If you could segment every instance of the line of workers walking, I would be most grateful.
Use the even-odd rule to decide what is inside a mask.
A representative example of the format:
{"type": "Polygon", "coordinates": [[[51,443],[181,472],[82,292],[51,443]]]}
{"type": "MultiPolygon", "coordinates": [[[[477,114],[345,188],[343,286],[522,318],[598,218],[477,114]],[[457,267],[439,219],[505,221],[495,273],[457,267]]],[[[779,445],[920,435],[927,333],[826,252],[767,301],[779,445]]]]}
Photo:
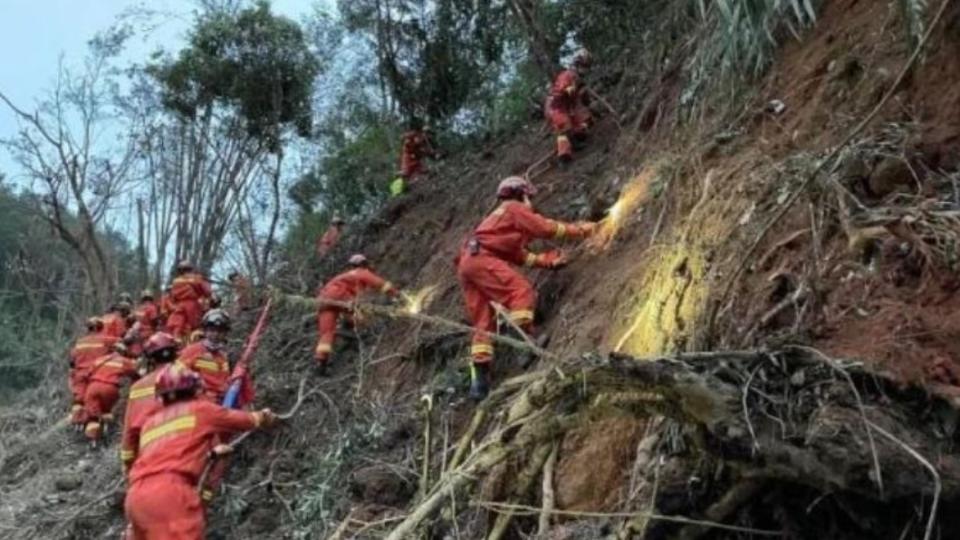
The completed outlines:
{"type": "MultiPolygon", "coordinates": [[[[72,396],[71,420],[95,446],[112,423],[123,380],[131,380],[121,434],[120,456],[128,487],[125,506],[128,522],[127,539],[202,539],[205,525],[205,509],[224,474],[229,439],[236,433],[272,426],[277,417],[271,410],[245,411],[254,399],[248,373],[233,373],[224,348],[232,317],[220,305],[209,281],[186,259],[177,264],[171,285],[158,299],[149,289],[142,292],[136,307],[128,295],[122,295],[105,315],[87,319],[87,334],[79,338],[70,352],[69,386],[72,396]],[[223,406],[227,388],[236,383],[246,390],[231,408],[223,406]]],[[[504,313],[528,338],[537,339],[534,324],[536,292],[519,267],[558,269],[569,262],[565,253],[557,248],[538,253],[528,247],[536,239],[575,240],[586,238],[597,230],[597,222],[566,223],[542,216],[532,208],[537,188],[522,176],[503,178],[496,190],[497,207],[464,240],[454,261],[466,309],[474,329],[471,343],[470,398],[481,401],[490,391],[498,311],[504,313]]],[[[370,290],[398,299],[401,290],[377,273],[365,255],[350,255],[345,270],[328,281],[318,290],[318,341],[314,351],[316,369],[323,377],[331,365],[338,324],[357,325],[349,305],[370,290]]],[[[591,59],[586,51],[577,52],[570,68],[557,75],[546,102],[545,115],[556,132],[556,157],[569,161],[575,143],[582,141],[590,124],[588,95],[579,78],[591,59]]],[[[404,135],[399,178],[406,183],[425,172],[424,157],[436,157],[426,130],[416,124],[404,135]]],[[[254,307],[250,282],[236,272],[229,276],[236,311],[254,307]]],[[[327,256],[337,244],[345,222],[337,216],[317,244],[318,255],[327,256]]]]}

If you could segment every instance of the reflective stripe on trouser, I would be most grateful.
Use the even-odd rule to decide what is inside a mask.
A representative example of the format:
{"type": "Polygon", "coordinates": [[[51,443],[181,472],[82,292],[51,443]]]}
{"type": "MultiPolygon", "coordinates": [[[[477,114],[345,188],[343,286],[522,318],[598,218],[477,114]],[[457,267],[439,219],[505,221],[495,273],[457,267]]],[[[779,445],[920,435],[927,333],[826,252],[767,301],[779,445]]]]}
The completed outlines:
{"type": "Polygon", "coordinates": [[[203,540],[205,524],[204,510],[196,488],[184,477],[177,474],[157,474],[137,481],[129,488],[125,501],[125,513],[137,540],[203,540]]]}
{"type": "Polygon", "coordinates": [[[314,354],[315,358],[321,362],[327,361],[331,355],[336,332],[337,324],[341,309],[326,308],[319,311],[317,320],[318,328],[318,342],[314,354]]]}
{"type": "Polygon", "coordinates": [[[513,320],[522,326],[527,326],[532,323],[536,295],[529,281],[507,262],[489,255],[476,255],[462,258],[458,268],[458,273],[463,293],[466,310],[476,331],[473,336],[471,350],[474,362],[481,363],[491,362],[493,354],[492,342],[488,333],[496,331],[496,314],[490,302],[499,303],[505,307],[513,320]]]}
{"type": "Polygon", "coordinates": [[[568,137],[565,133],[557,136],[556,142],[557,146],[557,155],[563,157],[572,155],[572,146],[568,137]]]}

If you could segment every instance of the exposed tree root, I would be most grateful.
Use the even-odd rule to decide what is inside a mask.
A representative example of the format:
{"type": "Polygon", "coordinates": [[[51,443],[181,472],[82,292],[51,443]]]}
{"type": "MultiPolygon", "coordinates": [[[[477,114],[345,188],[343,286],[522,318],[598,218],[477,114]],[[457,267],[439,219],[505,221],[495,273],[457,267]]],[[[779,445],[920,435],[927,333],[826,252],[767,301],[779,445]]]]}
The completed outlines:
{"type": "MultiPolygon", "coordinates": [[[[691,516],[675,534],[680,538],[700,538],[711,524],[735,523],[742,507],[750,505],[764,486],[773,483],[816,492],[857,497],[881,506],[936,497],[954,501],[960,499],[960,459],[947,451],[953,443],[936,425],[936,410],[953,410],[951,405],[916,388],[906,388],[857,366],[796,349],[773,353],[763,352],[698,353],[647,361],[618,356],[604,359],[587,355],[573,364],[579,371],[544,370],[504,382],[479,408],[461,440],[449,470],[387,538],[393,540],[414,537],[451,497],[463,496],[492,468],[510,458],[525,463],[504,493],[509,501],[524,498],[547,461],[555,440],[571,429],[610,416],[644,417],[658,414],[695,429],[698,452],[725,463],[735,482],[701,508],[701,516],[691,516]],[[886,432],[886,439],[873,441],[867,425],[886,432]],[[935,465],[916,456],[939,455],[935,465]],[[473,440],[485,424],[487,435],[474,444],[473,440]],[[935,472],[936,487],[926,469],[935,472]],[[902,444],[914,451],[905,456],[902,444]],[[877,488],[882,473],[884,490],[877,488]]],[[[498,540],[505,531],[514,512],[505,504],[487,537],[498,540]]],[[[540,520],[559,511],[545,501],[540,520]]]]}

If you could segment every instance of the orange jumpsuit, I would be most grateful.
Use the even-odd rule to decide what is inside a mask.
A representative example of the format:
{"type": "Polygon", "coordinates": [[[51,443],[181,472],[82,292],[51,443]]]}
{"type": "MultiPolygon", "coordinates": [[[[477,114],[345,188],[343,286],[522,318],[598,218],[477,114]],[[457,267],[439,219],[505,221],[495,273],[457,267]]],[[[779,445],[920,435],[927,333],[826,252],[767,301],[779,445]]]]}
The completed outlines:
{"type": "Polygon", "coordinates": [[[366,290],[378,290],[391,296],[396,296],[399,292],[392,284],[368,269],[360,267],[352,269],[336,276],[326,283],[318,293],[317,298],[319,302],[318,317],[318,327],[319,339],[315,351],[315,358],[321,363],[326,362],[331,356],[338,319],[342,313],[346,313],[348,309],[338,306],[324,305],[323,300],[331,300],[339,302],[351,302],[366,290]]]}
{"type": "Polygon", "coordinates": [[[89,372],[92,367],[98,359],[109,353],[117,338],[105,334],[102,332],[89,334],[81,337],[70,351],[70,359],[71,365],[69,381],[69,385],[73,400],[71,411],[71,419],[74,424],[83,424],[85,420],[83,406],[89,372]]]}
{"type": "Polygon", "coordinates": [[[229,385],[231,372],[228,360],[222,349],[205,339],[201,340],[191,344],[180,351],[177,362],[186,367],[198,373],[202,377],[204,387],[203,394],[206,399],[217,404],[221,403],[229,385]]]}
{"type": "Polygon", "coordinates": [[[246,431],[257,428],[262,422],[261,414],[226,409],[204,400],[189,400],[168,405],[148,417],[143,424],[140,435],[139,454],[130,471],[129,486],[125,502],[125,512],[136,540],[200,540],[204,537],[205,521],[204,511],[196,486],[220,433],[246,431]]]}
{"type": "Polygon", "coordinates": [[[84,413],[87,424],[84,431],[87,438],[96,441],[101,437],[103,424],[112,418],[112,410],[119,398],[119,386],[122,378],[134,379],[138,376],[136,363],[131,359],[117,353],[113,353],[99,359],[91,369],[84,399],[84,413]]]}
{"type": "Polygon", "coordinates": [[[552,125],[557,137],[557,156],[563,159],[569,159],[572,155],[572,147],[569,137],[572,135],[576,137],[585,135],[592,120],[592,116],[588,107],[589,96],[584,87],[580,84],[579,77],[576,71],[568,69],[561,72],[555,78],[550,90],[545,106],[545,115],[552,125]]]}
{"type": "Polygon", "coordinates": [[[428,136],[421,130],[411,130],[404,133],[402,137],[402,144],[400,164],[401,176],[408,181],[417,175],[427,172],[422,162],[424,157],[431,157],[435,154],[430,143],[428,136]]]}
{"type": "Polygon", "coordinates": [[[173,281],[170,294],[173,304],[173,309],[167,321],[166,330],[175,337],[182,340],[186,339],[200,324],[204,313],[213,293],[211,286],[207,280],[198,272],[187,272],[176,277],[173,281]]]}
{"type": "Polygon", "coordinates": [[[141,342],[145,341],[155,333],[157,329],[160,316],[159,307],[154,301],[150,300],[141,303],[134,311],[134,315],[139,325],[139,338],[141,342]]]}
{"type": "Polygon", "coordinates": [[[103,333],[119,339],[123,338],[127,330],[127,324],[125,318],[119,313],[111,311],[101,317],[103,324],[103,333]]]}
{"type": "Polygon", "coordinates": [[[322,257],[327,255],[335,246],[339,240],[341,233],[340,228],[335,225],[331,225],[321,238],[317,241],[317,254],[322,257]]]}
{"type": "Polygon", "coordinates": [[[128,472],[137,455],[142,427],[148,417],[162,408],[162,402],[155,396],[155,387],[158,375],[162,369],[156,369],[135,382],[130,387],[124,418],[124,422],[122,430],[120,455],[124,471],[128,472]]]}
{"type": "Polygon", "coordinates": [[[548,239],[578,238],[587,235],[587,229],[578,224],[560,222],[543,217],[520,201],[506,201],[485,219],[463,245],[456,261],[458,274],[463,292],[466,309],[476,331],[472,339],[471,353],[475,363],[486,363],[492,361],[493,347],[488,333],[496,330],[496,314],[490,302],[499,303],[506,308],[512,321],[527,330],[532,330],[536,300],[536,294],[531,284],[513,265],[548,268],[553,267],[563,256],[557,249],[536,255],[526,249],[532,239],[548,239]]]}

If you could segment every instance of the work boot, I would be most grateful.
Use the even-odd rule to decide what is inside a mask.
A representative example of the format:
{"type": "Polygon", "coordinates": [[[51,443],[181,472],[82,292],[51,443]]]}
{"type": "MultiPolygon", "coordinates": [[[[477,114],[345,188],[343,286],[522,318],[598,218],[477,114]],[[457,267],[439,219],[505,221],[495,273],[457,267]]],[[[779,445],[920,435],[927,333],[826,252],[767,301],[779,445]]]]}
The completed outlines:
{"type": "Polygon", "coordinates": [[[471,383],[469,391],[469,398],[474,401],[480,402],[489,394],[490,386],[489,378],[490,376],[490,368],[489,363],[477,363],[475,362],[471,364],[470,372],[471,376],[471,383]]]}
{"type": "Polygon", "coordinates": [[[329,360],[325,360],[323,361],[317,361],[314,368],[314,372],[320,377],[329,377],[329,360]]]}

